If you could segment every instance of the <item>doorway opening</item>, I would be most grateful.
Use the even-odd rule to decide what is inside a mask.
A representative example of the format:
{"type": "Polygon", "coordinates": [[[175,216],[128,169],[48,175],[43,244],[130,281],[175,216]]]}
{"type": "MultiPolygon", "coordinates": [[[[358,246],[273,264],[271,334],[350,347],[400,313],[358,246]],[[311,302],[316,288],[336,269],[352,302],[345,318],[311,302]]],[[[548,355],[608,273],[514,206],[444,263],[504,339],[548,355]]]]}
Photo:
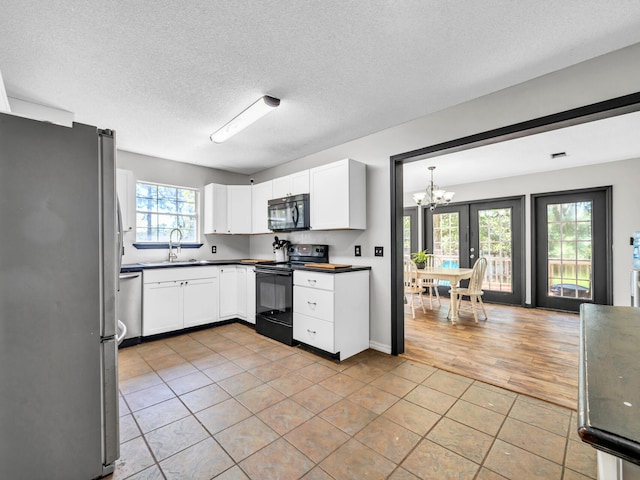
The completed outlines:
{"type": "Polygon", "coordinates": [[[390,172],[391,196],[391,280],[391,348],[392,354],[400,354],[404,352],[404,310],[402,301],[403,293],[403,280],[402,253],[403,231],[402,227],[403,215],[403,165],[407,163],[497,143],[572,126],[634,112],[640,111],[640,92],[519,123],[415,150],[395,155],[390,158],[391,168],[390,172]]]}

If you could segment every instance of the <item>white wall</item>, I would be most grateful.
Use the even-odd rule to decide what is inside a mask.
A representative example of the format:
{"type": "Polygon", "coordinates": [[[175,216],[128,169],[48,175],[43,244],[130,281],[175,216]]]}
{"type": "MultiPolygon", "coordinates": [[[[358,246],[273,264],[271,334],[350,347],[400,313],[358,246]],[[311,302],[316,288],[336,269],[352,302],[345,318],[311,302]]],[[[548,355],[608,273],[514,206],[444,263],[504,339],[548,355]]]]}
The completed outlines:
{"type": "MultiPolygon", "coordinates": [[[[612,185],[612,197],[613,213],[612,217],[613,239],[613,289],[615,305],[629,305],[630,290],[629,279],[632,257],[632,248],[629,244],[629,238],[634,231],[640,230],[640,210],[637,206],[640,188],[640,159],[632,159],[623,161],[613,162],[495,180],[447,187],[456,193],[456,203],[493,198],[526,195],[525,207],[526,279],[526,302],[531,304],[531,208],[530,195],[535,194],[612,185]]],[[[405,192],[404,201],[407,206],[414,205],[410,192],[405,192]]]]}
{"type": "MultiPolygon", "coordinates": [[[[390,239],[390,156],[450,140],[635,92],[640,84],[640,43],[612,53],[418,119],[326,150],[253,175],[257,182],[348,157],[367,164],[367,230],[361,233],[337,232],[333,235],[310,231],[304,241],[319,242],[324,238],[331,247],[331,261],[372,265],[370,338],[374,347],[390,351],[391,344],[390,239]],[[352,256],[352,246],[355,242],[362,244],[364,256],[358,259],[352,256]],[[373,245],[385,246],[385,258],[372,257],[373,245]]],[[[250,239],[251,257],[270,250],[272,236],[262,235],[250,239]]],[[[622,290],[616,285],[616,298],[621,299],[622,290]]],[[[616,210],[614,221],[622,215],[616,210]]],[[[456,202],[460,199],[456,188],[456,202]]]]}
{"type": "MultiPolygon", "coordinates": [[[[133,171],[136,180],[195,188],[200,190],[200,202],[202,210],[203,186],[209,183],[236,184],[248,184],[248,176],[223,171],[124,151],[118,151],[116,163],[119,168],[133,171]]],[[[248,258],[249,254],[249,240],[247,236],[239,235],[208,235],[200,234],[201,242],[205,244],[200,249],[183,249],[179,255],[179,260],[198,259],[211,259],[216,260],[248,258]],[[217,246],[217,254],[211,254],[211,245],[217,246]]],[[[135,232],[127,232],[124,236],[124,246],[125,254],[123,258],[123,264],[142,262],[164,261],[168,258],[168,249],[137,250],[132,244],[135,240],[135,232]]]]}

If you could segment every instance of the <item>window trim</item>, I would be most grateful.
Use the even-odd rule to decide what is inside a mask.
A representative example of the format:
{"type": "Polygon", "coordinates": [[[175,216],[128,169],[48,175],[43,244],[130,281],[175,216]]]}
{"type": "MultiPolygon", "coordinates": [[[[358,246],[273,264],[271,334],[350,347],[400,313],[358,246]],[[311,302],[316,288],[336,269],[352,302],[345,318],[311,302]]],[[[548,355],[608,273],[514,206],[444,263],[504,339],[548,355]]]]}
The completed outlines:
{"type": "MultiPolygon", "coordinates": [[[[136,199],[135,218],[135,227],[137,231],[137,217],[138,213],[137,204],[137,185],[141,183],[150,185],[181,189],[191,190],[195,192],[196,202],[195,200],[196,214],[194,215],[196,222],[196,238],[200,239],[201,227],[201,193],[200,188],[182,185],[175,185],[156,182],[139,179],[135,181],[134,198],[136,199]]],[[[153,242],[140,242],[136,241],[131,244],[137,249],[169,249],[169,242],[165,241],[153,242]]],[[[193,241],[191,242],[180,242],[180,248],[193,249],[201,248],[205,243],[193,241]]]]}

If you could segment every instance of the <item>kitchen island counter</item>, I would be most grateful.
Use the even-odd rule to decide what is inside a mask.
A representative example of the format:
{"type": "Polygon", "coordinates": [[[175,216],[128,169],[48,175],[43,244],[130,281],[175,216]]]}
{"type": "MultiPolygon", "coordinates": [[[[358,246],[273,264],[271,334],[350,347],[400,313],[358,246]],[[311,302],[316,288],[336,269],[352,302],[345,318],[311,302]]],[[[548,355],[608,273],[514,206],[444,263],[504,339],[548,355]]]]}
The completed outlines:
{"type": "MultiPolygon", "coordinates": [[[[598,450],[640,466],[640,376],[638,372],[640,365],[640,308],[607,306],[590,304],[582,304],[580,315],[580,347],[578,417],[578,433],[583,441],[590,444],[598,450]]],[[[602,459],[599,451],[599,464],[602,459]]]]}

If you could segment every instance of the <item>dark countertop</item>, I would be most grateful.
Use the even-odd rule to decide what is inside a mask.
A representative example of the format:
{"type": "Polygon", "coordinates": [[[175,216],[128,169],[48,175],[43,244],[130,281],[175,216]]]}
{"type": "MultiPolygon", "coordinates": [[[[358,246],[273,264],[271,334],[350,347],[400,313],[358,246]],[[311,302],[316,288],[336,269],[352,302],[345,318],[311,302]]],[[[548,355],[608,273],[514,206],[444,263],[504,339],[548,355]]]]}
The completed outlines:
{"type": "Polygon", "coordinates": [[[636,464],[640,464],[640,308],[582,304],[580,316],[580,353],[578,409],[578,432],[582,440],[596,448],[636,464]]]}
{"type": "Polygon", "coordinates": [[[352,272],[364,270],[371,270],[371,266],[361,266],[353,265],[349,267],[334,268],[336,269],[328,268],[318,268],[302,266],[296,266],[292,268],[295,270],[300,270],[317,272],[324,273],[335,274],[352,272]]]}
{"type": "MultiPolygon", "coordinates": [[[[190,262],[186,261],[168,262],[155,262],[128,264],[123,264],[121,268],[121,273],[139,272],[147,269],[170,268],[175,268],[201,266],[213,266],[236,265],[252,266],[259,265],[259,263],[250,263],[244,262],[240,259],[231,259],[229,260],[207,260],[190,262]]],[[[334,274],[340,273],[344,273],[363,270],[371,270],[371,266],[354,266],[334,269],[316,268],[301,266],[295,266],[294,269],[311,271],[334,274]]]]}

